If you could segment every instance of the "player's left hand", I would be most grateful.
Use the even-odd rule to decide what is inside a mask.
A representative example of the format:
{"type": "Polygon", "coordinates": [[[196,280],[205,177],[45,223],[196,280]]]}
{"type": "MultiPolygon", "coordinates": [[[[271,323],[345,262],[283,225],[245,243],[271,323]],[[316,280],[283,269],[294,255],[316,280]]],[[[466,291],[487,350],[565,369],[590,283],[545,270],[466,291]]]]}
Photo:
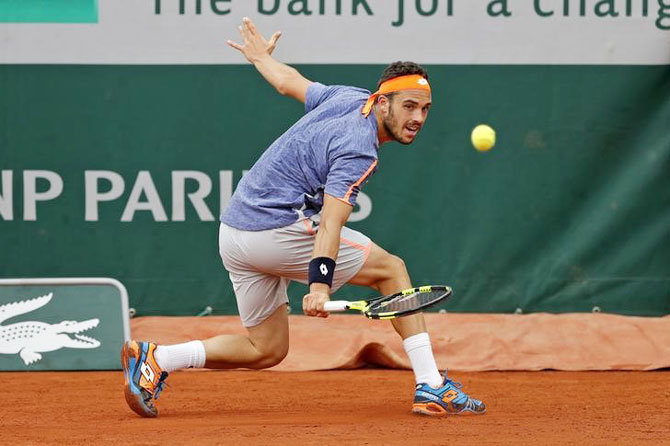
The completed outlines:
{"type": "Polygon", "coordinates": [[[307,294],[303,298],[303,311],[305,315],[325,318],[329,316],[329,312],[324,311],[324,304],[330,300],[329,293],[324,291],[318,290],[314,290],[307,294]]]}
{"type": "Polygon", "coordinates": [[[243,44],[239,44],[230,40],[227,41],[228,45],[240,51],[249,61],[253,63],[259,58],[263,56],[271,55],[275,48],[277,41],[281,35],[279,31],[274,33],[269,40],[266,40],[257,30],[253,22],[248,18],[244,16],[243,23],[238,28],[240,34],[243,39],[243,44]]]}

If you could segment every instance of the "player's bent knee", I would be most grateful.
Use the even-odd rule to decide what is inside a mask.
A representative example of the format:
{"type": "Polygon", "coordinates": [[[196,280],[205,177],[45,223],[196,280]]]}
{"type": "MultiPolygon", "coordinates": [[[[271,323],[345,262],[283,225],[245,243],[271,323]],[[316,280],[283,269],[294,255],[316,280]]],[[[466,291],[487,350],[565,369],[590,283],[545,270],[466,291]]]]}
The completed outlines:
{"type": "Polygon", "coordinates": [[[389,276],[393,278],[397,277],[401,275],[408,275],[406,265],[403,259],[395,255],[390,254],[388,262],[389,276]]]}
{"type": "Polygon", "coordinates": [[[259,358],[250,368],[255,369],[263,369],[267,368],[272,367],[282,362],[288,353],[288,345],[285,349],[281,349],[267,352],[263,352],[259,358]]]}
{"type": "Polygon", "coordinates": [[[258,369],[268,368],[278,364],[288,355],[289,346],[288,337],[279,336],[269,339],[257,340],[254,342],[258,355],[256,360],[249,368],[258,369]]]}

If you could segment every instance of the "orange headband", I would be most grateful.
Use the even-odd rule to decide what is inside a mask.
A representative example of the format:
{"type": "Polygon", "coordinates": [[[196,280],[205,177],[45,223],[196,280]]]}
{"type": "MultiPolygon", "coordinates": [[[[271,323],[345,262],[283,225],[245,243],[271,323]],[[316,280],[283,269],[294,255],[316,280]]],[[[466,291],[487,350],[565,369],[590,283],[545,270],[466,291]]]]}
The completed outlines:
{"type": "Polygon", "coordinates": [[[362,110],[362,114],[367,117],[371,111],[377,96],[403,90],[417,89],[426,91],[430,93],[431,91],[428,81],[420,75],[416,74],[413,75],[406,75],[393,78],[383,82],[378,91],[370,95],[368,100],[362,110]]]}

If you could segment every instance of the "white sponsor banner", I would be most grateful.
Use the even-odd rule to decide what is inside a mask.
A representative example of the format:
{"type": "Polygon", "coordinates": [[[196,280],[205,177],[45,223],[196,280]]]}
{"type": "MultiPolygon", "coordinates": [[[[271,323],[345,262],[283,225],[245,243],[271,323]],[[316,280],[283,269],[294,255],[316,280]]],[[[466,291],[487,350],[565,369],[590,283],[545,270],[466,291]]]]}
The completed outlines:
{"type": "MultiPolygon", "coordinates": [[[[151,215],[155,222],[177,222],[186,221],[186,206],[192,207],[199,221],[215,221],[228,204],[234,191],[233,172],[229,170],[218,171],[218,178],[212,178],[202,171],[171,171],[171,188],[159,190],[150,171],[139,171],[135,178],[124,178],[120,173],[109,170],[85,170],[84,175],[84,197],[82,217],[86,222],[96,222],[100,220],[100,210],[111,202],[120,201],[124,204],[123,212],[116,217],[122,222],[132,222],[137,214],[145,212],[151,215]],[[219,197],[219,209],[210,209],[205,200],[213,193],[219,197]],[[186,192],[186,181],[197,187],[194,191],[186,192]]],[[[38,207],[46,206],[62,197],[64,187],[64,179],[59,173],[47,170],[23,170],[23,188],[16,191],[18,200],[14,201],[13,184],[14,170],[1,170],[0,175],[0,221],[38,221],[38,207]],[[37,192],[37,183],[40,179],[45,190],[37,192]],[[21,191],[23,214],[19,214],[16,208],[21,202],[21,191]]],[[[373,205],[371,198],[361,191],[358,196],[356,205],[348,220],[350,222],[362,221],[371,215],[373,205]]],[[[17,176],[21,177],[21,173],[17,171],[17,176]]]]}
{"type": "Polygon", "coordinates": [[[236,64],[245,62],[239,53],[224,44],[227,39],[240,40],[236,29],[243,16],[251,17],[267,37],[277,30],[283,31],[275,56],[288,63],[383,63],[401,59],[428,64],[670,64],[670,0],[123,0],[99,0],[98,23],[85,24],[33,23],[0,23],[0,63],[127,64],[236,64]]]}

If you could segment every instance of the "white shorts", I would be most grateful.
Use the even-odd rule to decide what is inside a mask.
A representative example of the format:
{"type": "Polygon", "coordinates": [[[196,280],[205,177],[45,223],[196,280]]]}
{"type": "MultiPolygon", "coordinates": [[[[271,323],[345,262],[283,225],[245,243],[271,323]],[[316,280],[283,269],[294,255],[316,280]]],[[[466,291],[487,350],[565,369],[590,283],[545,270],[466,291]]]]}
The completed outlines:
{"type": "MultiPolygon", "coordinates": [[[[280,305],[288,303],[287,288],[291,280],[307,284],[309,263],[311,259],[318,225],[318,215],[311,218],[302,218],[292,225],[280,228],[262,231],[242,231],[221,223],[219,237],[219,251],[224,265],[229,273],[236,297],[238,309],[243,325],[247,327],[258,325],[270,316],[280,305]]],[[[371,240],[361,233],[343,226],[341,233],[339,250],[332,288],[332,293],[353,278],[360,270],[366,261],[372,246],[371,240]]]]}

